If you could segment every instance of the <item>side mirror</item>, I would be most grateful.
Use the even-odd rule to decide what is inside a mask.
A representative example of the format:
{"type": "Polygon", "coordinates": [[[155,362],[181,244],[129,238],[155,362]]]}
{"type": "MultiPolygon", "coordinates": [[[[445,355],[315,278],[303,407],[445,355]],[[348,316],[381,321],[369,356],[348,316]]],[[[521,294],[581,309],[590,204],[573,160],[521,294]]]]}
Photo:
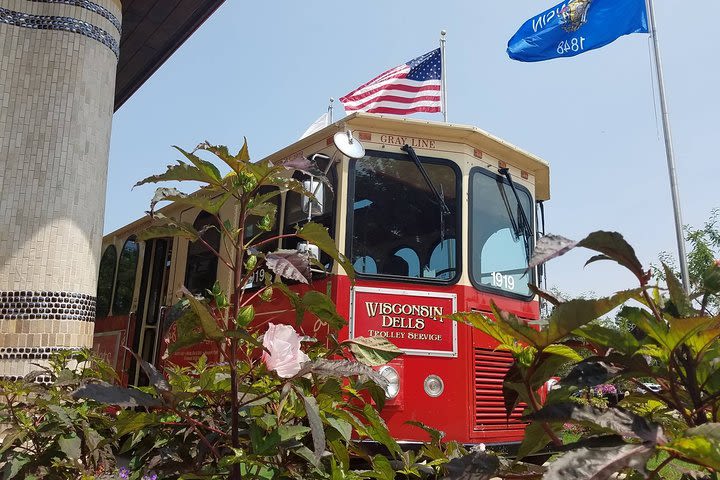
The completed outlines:
{"type": "Polygon", "coordinates": [[[311,179],[303,181],[303,185],[306,190],[313,193],[315,197],[315,201],[306,196],[302,196],[302,210],[309,218],[322,215],[324,212],[324,204],[325,188],[321,181],[314,180],[311,176],[311,179]]]}

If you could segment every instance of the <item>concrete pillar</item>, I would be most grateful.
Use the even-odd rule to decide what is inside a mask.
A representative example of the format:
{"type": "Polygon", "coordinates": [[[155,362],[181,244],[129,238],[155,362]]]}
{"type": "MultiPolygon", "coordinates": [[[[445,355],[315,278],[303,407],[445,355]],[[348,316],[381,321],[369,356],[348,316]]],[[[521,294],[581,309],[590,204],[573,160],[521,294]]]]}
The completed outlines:
{"type": "Polygon", "coordinates": [[[41,362],[55,349],[91,346],[94,328],[96,284],[103,224],[108,155],[121,24],[120,0],[0,0],[0,377],[19,377],[35,369],[31,364],[41,362]]]}

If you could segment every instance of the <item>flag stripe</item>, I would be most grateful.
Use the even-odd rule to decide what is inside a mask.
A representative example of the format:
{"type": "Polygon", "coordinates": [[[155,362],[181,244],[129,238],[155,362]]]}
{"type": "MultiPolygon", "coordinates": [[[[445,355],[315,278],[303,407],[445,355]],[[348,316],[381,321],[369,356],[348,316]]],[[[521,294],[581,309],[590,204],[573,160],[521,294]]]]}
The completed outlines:
{"type": "Polygon", "coordinates": [[[401,109],[389,107],[380,107],[369,110],[366,112],[373,113],[386,114],[403,115],[411,113],[434,113],[441,112],[440,106],[428,107],[423,106],[421,107],[414,107],[410,109],[404,108],[401,109]]]}
{"type": "Polygon", "coordinates": [[[439,87],[423,87],[419,88],[415,88],[407,90],[405,89],[389,89],[376,92],[372,95],[363,96],[352,98],[344,98],[343,103],[348,106],[355,106],[366,102],[370,100],[389,95],[406,98],[411,98],[423,96],[440,96],[440,92],[439,87]]]}
{"type": "Polygon", "coordinates": [[[369,99],[363,102],[356,102],[345,104],[345,109],[361,110],[369,105],[378,103],[379,102],[391,102],[399,104],[412,104],[425,101],[438,102],[440,98],[439,94],[434,95],[424,95],[420,96],[414,95],[410,97],[403,97],[392,95],[384,95],[380,97],[369,99]]]}
{"type": "Polygon", "coordinates": [[[378,113],[388,113],[400,115],[418,112],[441,112],[441,63],[440,50],[436,49],[415,59],[386,71],[339,99],[347,111],[364,111],[378,113]]]}
{"type": "Polygon", "coordinates": [[[364,93],[355,95],[342,97],[341,100],[343,103],[360,100],[387,91],[392,91],[398,94],[402,94],[402,92],[406,92],[409,94],[416,94],[421,92],[436,91],[440,91],[441,87],[440,82],[424,82],[406,81],[402,83],[398,82],[387,86],[368,91],[364,93]]]}

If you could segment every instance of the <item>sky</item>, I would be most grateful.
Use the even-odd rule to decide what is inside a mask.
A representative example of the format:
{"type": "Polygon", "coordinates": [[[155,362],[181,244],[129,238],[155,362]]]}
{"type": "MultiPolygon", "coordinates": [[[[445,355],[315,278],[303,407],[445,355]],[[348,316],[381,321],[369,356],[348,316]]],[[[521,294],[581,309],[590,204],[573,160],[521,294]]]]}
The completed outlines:
{"type": "MultiPolygon", "coordinates": [[[[239,148],[247,136],[252,158],[259,159],[293,142],[327,108],[329,97],[335,98],[335,120],[344,115],[338,98],[386,70],[438,47],[440,30],[447,30],[446,72],[449,122],[476,126],[548,161],[551,167],[551,200],[546,203],[546,231],[578,240],[595,230],[619,231],[634,246],[641,261],[648,266],[663,250],[678,255],[657,91],[650,62],[650,39],[645,33],[626,36],[603,48],[570,58],[534,63],[511,61],[504,51],[508,40],[525,20],[558,3],[554,0],[474,1],[407,0],[351,2],[323,0],[259,2],[226,1],[114,115],[110,154],[105,222],[106,234],[142,216],[154,192],[153,185],[130,189],[137,180],[162,171],[177,159],[171,144],[190,149],[202,141],[239,148]]],[[[717,115],[720,110],[720,63],[713,37],[720,14],[720,2],[703,0],[693,3],[656,0],[656,13],[676,159],[683,224],[700,227],[714,208],[720,208],[717,115]]],[[[548,285],[570,295],[589,294],[600,295],[635,286],[634,279],[615,264],[601,262],[582,268],[591,251],[574,251],[548,265],[548,285]]],[[[441,114],[420,114],[413,117],[442,121],[441,114]]]]}

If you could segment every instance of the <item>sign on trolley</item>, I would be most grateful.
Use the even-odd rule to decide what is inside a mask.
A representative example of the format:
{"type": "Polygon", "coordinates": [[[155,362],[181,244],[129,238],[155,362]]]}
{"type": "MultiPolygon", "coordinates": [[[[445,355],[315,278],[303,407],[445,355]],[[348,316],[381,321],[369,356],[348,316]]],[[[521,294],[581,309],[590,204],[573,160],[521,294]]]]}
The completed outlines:
{"type": "Polygon", "coordinates": [[[377,336],[384,336],[407,354],[449,357],[457,357],[457,323],[442,317],[455,313],[457,306],[457,295],[437,292],[365,287],[355,287],[351,293],[351,315],[349,329],[349,338],[377,336]]]}

